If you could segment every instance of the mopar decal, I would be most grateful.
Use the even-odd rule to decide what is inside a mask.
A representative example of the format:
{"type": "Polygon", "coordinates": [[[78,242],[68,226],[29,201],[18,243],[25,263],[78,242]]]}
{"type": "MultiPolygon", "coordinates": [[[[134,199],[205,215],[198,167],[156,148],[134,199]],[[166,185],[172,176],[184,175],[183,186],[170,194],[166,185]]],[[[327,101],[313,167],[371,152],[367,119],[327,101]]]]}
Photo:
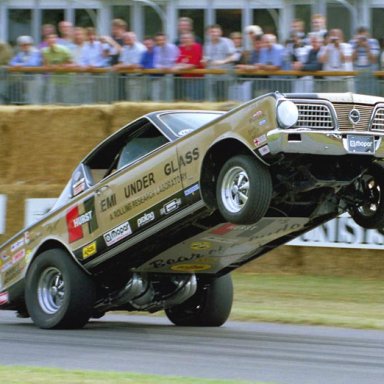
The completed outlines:
{"type": "Polygon", "coordinates": [[[107,246],[110,246],[116,243],[126,237],[132,234],[132,230],[128,221],[116,227],[103,235],[105,242],[107,246]]]}

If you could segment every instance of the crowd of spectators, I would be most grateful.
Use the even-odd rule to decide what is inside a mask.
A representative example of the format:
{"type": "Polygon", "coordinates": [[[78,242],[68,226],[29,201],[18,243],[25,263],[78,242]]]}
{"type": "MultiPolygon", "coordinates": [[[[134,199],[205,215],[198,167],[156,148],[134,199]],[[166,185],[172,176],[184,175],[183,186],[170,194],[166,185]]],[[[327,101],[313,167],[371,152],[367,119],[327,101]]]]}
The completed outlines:
{"type": "MultiPolygon", "coordinates": [[[[31,36],[19,36],[14,54],[9,48],[0,52],[1,65],[25,67],[34,66],[79,68],[107,68],[112,71],[120,71],[132,69],[156,69],[177,74],[184,78],[194,79],[196,84],[201,75],[183,74],[182,70],[207,69],[241,70],[243,76],[248,77],[260,70],[271,72],[278,70],[317,71],[348,71],[355,70],[367,75],[380,68],[380,62],[384,62],[384,55],[380,58],[380,47],[378,41],[370,36],[367,28],[363,27],[358,28],[354,37],[348,42],[344,41],[343,31],[339,29],[327,30],[325,17],[318,14],[312,16],[310,33],[305,33],[305,26],[302,20],[297,19],[292,22],[288,41],[280,42],[275,34],[263,31],[258,25],[248,26],[244,32],[233,32],[227,37],[223,36],[222,28],[218,25],[212,25],[206,28],[204,38],[194,35],[192,19],[185,17],[179,18],[177,39],[172,43],[162,31],[153,36],[146,36],[141,43],[133,31],[129,31],[126,22],[121,19],[113,19],[111,36],[98,36],[94,28],[83,28],[74,26],[68,21],[59,22],[57,31],[54,25],[46,24],[42,26],[42,42],[36,46],[31,36]]],[[[139,93],[140,84],[131,79],[127,88],[133,98],[143,98],[143,89],[139,93]]],[[[158,84],[157,90],[146,96],[160,100],[163,85],[158,84]]],[[[151,76],[154,89],[159,82],[161,74],[151,76]]],[[[226,80],[222,75],[213,82],[215,87],[221,82],[226,80]]],[[[300,76],[301,86],[308,80],[311,76],[300,76]]],[[[199,91],[189,98],[201,98],[201,86],[199,91]]],[[[346,82],[348,90],[357,86],[352,82],[346,82]]],[[[300,89],[300,81],[296,82],[300,89]]]]}

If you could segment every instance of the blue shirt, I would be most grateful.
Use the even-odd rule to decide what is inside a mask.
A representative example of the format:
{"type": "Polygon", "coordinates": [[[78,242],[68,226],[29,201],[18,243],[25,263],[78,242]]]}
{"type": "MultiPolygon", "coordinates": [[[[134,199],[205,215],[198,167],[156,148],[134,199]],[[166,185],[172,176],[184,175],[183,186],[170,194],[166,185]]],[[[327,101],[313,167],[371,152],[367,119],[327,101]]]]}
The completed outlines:
{"type": "Polygon", "coordinates": [[[270,48],[264,47],[260,49],[260,64],[268,65],[272,65],[277,67],[282,68],[284,63],[284,49],[281,45],[275,44],[270,48]]]}
{"type": "Polygon", "coordinates": [[[145,51],[142,56],[140,62],[140,66],[145,69],[153,69],[154,67],[154,50],[150,51],[145,51]]]}
{"type": "Polygon", "coordinates": [[[25,52],[26,51],[21,51],[19,52],[10,60],[9,65],[14,66],[41,66],[42,64],[42,56],[40,52],[40,51],[35,48],[31,48],[29,51],[25,52]]]}

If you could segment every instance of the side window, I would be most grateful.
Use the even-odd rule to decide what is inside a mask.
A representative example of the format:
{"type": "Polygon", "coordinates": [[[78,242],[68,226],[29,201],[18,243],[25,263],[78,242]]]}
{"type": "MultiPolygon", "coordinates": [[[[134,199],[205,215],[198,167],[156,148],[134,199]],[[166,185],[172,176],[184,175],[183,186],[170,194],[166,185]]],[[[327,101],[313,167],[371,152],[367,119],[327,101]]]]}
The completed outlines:
{"type": "Polygon", "coordinates": [[[120,169],[125,166],[134,162],[149,153],[167,143],[168,141],[155,127],[148,123],[139,131],[137,135],[129,138],[126,143],[123,147],[120,153],[117,164],[116,169],[120,169]]]}
{"type": "MultiPolygon", "coordinates": [[[[90,179],[91,185],[97,184],[109,175],[120,169],[128,164],[130,164],[168,142],[161,132],[147,119],[143,118],[121,130],[101,144],[84,162],[84,168],[87,172],[86,179],[90,179]]],[[[76,190],[82,189],[81,181],[76,190]]]]}

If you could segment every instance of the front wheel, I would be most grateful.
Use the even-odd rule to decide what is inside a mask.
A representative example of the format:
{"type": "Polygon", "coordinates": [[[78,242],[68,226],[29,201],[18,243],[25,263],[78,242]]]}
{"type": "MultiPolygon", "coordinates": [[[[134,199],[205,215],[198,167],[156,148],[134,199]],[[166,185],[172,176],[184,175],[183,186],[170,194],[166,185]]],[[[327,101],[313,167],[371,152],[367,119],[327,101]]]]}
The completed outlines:
{"type": "Polygon", "coordinates": [[[71,329],[83,327],[88,321],[92,313],[92,308],[96,298],[96,288],[94,283],[91,279],[69,256],[63,249],[52,249],[44,252],[38,256],[33,262],[30,269],[27,274],[25,295],[26,305],[29,313],[34,323],[39,327],[44,329],[67,328],[71,329]]]}
{"type": "Polygon", "coordinates": [[[384,167],[378,163],[374,163],[368,171],[358,180],[356,182],[355,186],[357,195],[363,203],[360,205],[353,207],[350,211],[351,216],[357,224],[367,229],[375,229],[384,227],[384,167]]]}
{"type": "Polygon", "coordinates": [[[216,188],[216,197],[219,210],[225,220],[232,223],[239,224],[252,224],[260,220],[266,213],[269,207],[272,196],[272,181],[269,169],[256,158],[251,156],[242,155],[238,155],[229,159],[224,165],[220,171],[216,188]]]}
{"type": "Polygon", "coordinates": [[[176,325],[181,326],[220,326],[224,324],[230,315],[233,299],[233,285],[231,275],[228,274],[221,277],[213,279],[210,283],[204,284],[200,283],[195,294],[183,303],[167,309],[166,308],[165,312],[169,320],[176,325]]]}

